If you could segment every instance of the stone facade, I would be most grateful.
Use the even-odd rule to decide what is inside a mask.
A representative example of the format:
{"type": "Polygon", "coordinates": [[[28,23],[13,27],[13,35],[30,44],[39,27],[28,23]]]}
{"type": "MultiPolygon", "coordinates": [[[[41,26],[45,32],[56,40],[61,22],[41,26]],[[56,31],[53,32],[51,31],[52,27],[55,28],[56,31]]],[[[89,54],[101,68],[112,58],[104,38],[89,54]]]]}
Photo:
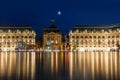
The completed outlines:
{"type": "Polygon", "coordinates": [[[36,34],[34,30],[31,30],[33,29],[29,26],[0,26],[0,49],[3,51],[14,51],[15,50],[17,46],[16,47],[17,43],[18,43],[22,40],[26,45],[35,45],[35,42],[36,34]]]}
{"type": "Polygon", "coordinates": [[[54,49],[52,50],[60,49],[61,48],[62,40],[62,35],[59,30],[54,24],[54,20],[51,21],[51,26],[47,28],[44,28],[43,33],[43,47],[44,49],[49,48],[54,49]],[[48,41],[48,39],[49,39],[49,40],[48,41]],[[48,46],[48,44],[49,44],[49,45],[48,46]]]}
{"type": "Polygon", "coordinates": [[[90,50],[109,50],[107,51],[117,49],[118,46],[120,42],[120,25],[106,25],[96,26],[76,25],[69,33],[69,42],[71,50],[72,50],[76,49],[81,51],[90,50]]]}

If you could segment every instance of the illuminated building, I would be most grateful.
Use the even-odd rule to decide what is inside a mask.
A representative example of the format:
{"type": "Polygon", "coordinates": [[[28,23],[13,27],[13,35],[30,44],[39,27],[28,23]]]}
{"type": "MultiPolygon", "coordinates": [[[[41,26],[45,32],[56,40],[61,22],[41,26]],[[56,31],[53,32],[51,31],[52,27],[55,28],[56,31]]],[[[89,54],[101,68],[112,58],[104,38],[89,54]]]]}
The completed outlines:
{"type": "Polygon", "coordinates": [[[36,49],[42,49],[43,47],[43,38],[39,38],[39,39],[40,40],[36,41],[36,49]]]}
{"type": "Polygon", "coordinates": [[[97,26],[81,25],[76,25],[69,33],[69,42],[71,50],[77,50],[75,49],[82,51],[89,50],[87,51],[100,50],[105,50],[110,51],[108,50],[113,50],[117,49],[118,46],[120,42],[120,25],[107,25],[97,26]]]}
{"type": "Polygon", "coordinates": [[[24,47],[22,48],[26,48],[31,45],[35,45],[35,42],[36,34],[34,30],[31,30],[33,29],[29,26],[0,26],[0,50],[5,51],[14,51],[15,49],[20,47],[20,48],[24,47]]]}
{"type": "Polygon", "coordinates": [[[46,48],[51,49],[60,49],[61,48],[62,40],[62,35],[57,27],[55,26],[54,21],[55,20],[51,20],[51,26],[47,28],[44,28],[43,35],[43,48],[46,49],[46,48]]]}

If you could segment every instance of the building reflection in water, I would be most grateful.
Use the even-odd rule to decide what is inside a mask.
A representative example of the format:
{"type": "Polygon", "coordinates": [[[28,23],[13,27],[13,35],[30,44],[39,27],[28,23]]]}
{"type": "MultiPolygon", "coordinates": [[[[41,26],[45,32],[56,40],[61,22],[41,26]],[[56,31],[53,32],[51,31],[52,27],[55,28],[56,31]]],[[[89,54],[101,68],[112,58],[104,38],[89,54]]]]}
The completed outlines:
{"type": "Polygon", "coordinates": [[[35,66],[36,68],[35,63],[35,53],[33,52],[17,52],[19,53],[11,52],[1,52],[0,55],[0,79],[5,80],[30,80],[30,79],[34,80],[35,78],[35,66]]]}
{"type": "Polygon", "coordinates": [[[70,52],[69,55],[70,61],[69,59],[70,63],[69,61],[70,65],[69,63],[70,72],[70,76],[71,80],[118,80],[120,79],[119,72],[120,71],[119,66],[120,65],[119,62],[119,53],[115,52],[88,52],[74,53],[70,52]]]}
{"type": "Polygon", "coordinates": [[[120,72],[119,64],[120,66],[120,61],[119,56],[120,58],[119,52],[42,52],[38,53],[32,52],[17,52],[19,53],[11,52],[1,52],[0,55],[0,79],[3,80],[40,80],[38,79],[45,80],[118,80],[120,79],[120,75],[119,70],[120,72]]]}
{"type": "Polygon", "coordinates": [[[43,63],[44,64],[39,66],[43,66],[43,72],[42,74],[48,77],[42,77],[43,79],[47,79],[52,80],[57,79],[74,80],[116,80],[120,79],[119,72],[119,53],[117,52],[65,52],[67,53],[63,52],[59,53],[55,52],[52,52],[48,53],[44,53],[40,54],[40,60],[41,59],[43,63]],[[42,55],[43,58],[41,58],[42,55]]]}

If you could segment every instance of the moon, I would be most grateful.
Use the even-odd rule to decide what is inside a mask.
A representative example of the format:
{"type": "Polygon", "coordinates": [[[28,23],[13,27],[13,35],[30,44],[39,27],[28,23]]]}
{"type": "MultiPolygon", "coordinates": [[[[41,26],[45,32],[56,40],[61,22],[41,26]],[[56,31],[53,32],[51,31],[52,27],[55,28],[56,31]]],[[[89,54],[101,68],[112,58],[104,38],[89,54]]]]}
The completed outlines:
{"type": "Polygon", "coordinates": [[[61,15],[61,11],[58,11],[58,15],[61,15]]]}

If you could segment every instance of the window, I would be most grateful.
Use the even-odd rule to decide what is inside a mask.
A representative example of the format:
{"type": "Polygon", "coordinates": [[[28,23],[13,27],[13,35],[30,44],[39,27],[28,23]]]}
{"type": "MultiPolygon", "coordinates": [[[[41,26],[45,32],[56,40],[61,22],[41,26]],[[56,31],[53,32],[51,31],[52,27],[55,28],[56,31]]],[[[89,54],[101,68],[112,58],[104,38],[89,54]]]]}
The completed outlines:
{"type": "Polygon", "coordinates": [[[15,38],[15,36],[12,36],[12,38],[15,38]]]}
{"type": "Polygon", "coordinates": [[[19,36],[15,37],[18,38],[19,38],[19,36]]]}
{"type": "Polygon", "coordinates": [[[31,43],[33,41],[30,40],[29,42],[31,43]]]}
{"type": "Polygon", "coordinates": [[[75,38],[73,35],[72,38],[75,38]]]}
{"type": "Polygon", "coordinates": [[[92,36],[89,37],[92,38],[92,36]]]}
{"type": "Polygon", "coordinates": [[[98,42],[99,46],[101,42],[99,39],[98,42]]]}
{"type": "Polygon", "coordinates": [[[86,35],[85,38],[88,38],[86,35]]]}
{"type": "Polygon", "coordinates": [[[103,35],[102,38],[105,38],[103,35]]]}
{"type": "Polygon", "coordinates": [[[24,37],[27,38],[27,36],[24,37]]]}
{"type": "Polygon", "coordinates": [[[86,45],[87,44],[87,40],[85,40],[86,45]]]}
{"type": "Polygon", "coordinates": [[[87,29],[86,28],[84,32],[87,33],[87,29]]]}
{"type": "Polygon", "coordinates": [[[81,40],[82,45],[83,44],[83,40],[81,40]]]}
{"type": "Polygon", "coordinates": [[[21,31],[17,29],[16,32],[19,33],[21,31]]]}
{"type": "Polygon", "coordinates": [[[118,34],[116,37],[117,38],[119,38],[118,34]]]}
{"type": "Polygon", "coordinates": [[[79,30],[77,28],[76,32],[79,33],[79,30]]]}
{"type": "Polygon", "coordinates": [[[104,29],[102,29],[102,33],[104,33],[104,29]]]}
{"type": "Polygon", "coordinates": [[[10,36],[7,37],[10,38],[10,36]]]}
{"type": "Polygon", "coordinates": [[[96,38],[96,36],[93,37],[96,38]]]}
{"type": "Polygon", "coordinates": [[[32,38],[32,36],[29,36],[29,38],[32,38]]]}
{"type": "Polygon", "coordinates": [[[112,44],[114,44],[114,40],[112,40],[112,44]]]}
{"type": "Polygon", "coordinates": [[[112,36],[112,38],[115,38],[115,36],[112,36]]]}
{"type": "Polygon", "coordinates": [[[100,36],[97,37],[100,38],[100,36]]]}
{"type": "Polygon", "coordinates": [[[108,44],[110,44],[110,40],[108,40],[108,44]]]}
{"type": "Polygon", "coordinates": [[[9,32],[11,32],[10,28],[8,31],[9,32]]]}
{"type": "Polygon", "coordinates": [[[2,38],[7,38],[5,36],[2,38]]]}
{"type": "Polygon", "coordinates": [[[76,38],[79,38],[79,36],[76,36],[76,38]]]}

